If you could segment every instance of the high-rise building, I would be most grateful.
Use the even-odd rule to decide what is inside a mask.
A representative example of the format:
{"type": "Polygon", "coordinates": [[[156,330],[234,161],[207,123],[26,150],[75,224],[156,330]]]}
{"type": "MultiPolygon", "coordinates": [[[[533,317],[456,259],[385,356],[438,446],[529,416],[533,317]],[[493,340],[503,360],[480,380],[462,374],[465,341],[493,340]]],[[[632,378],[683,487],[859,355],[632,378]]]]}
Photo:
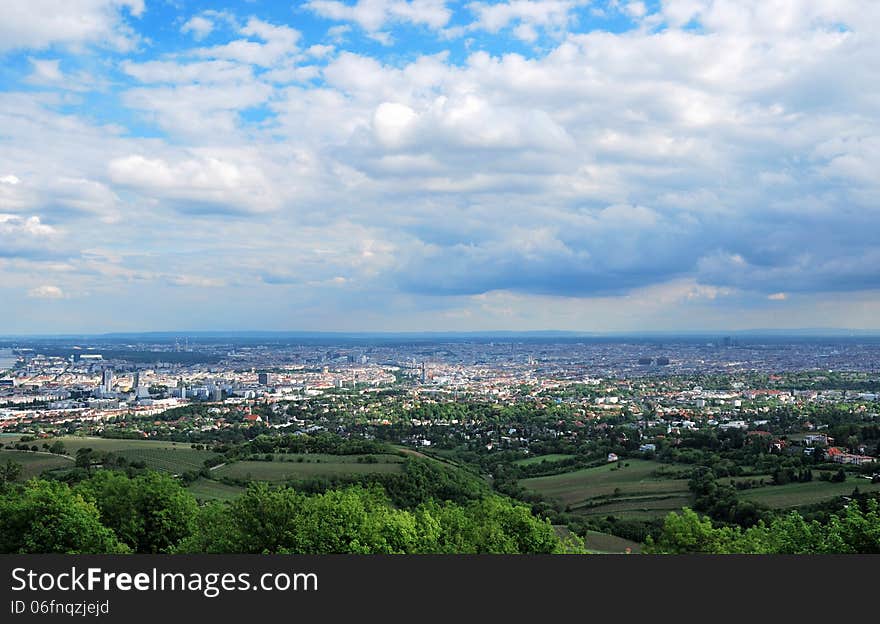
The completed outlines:
{"type": "Polygon", "coordinates": [[[107,393],[111,393],[113,388],[113,383],[114,375],[112,369],[104,369],[102,375],[102,388],[103,392],[107,393]]]}
{"type": "Polygon", "coordinates": [[[133,375],[133,381],[132,386],[135,390],[136,389],[140,387],[140,375],[139,371],[135,371],[133,375]]]}
{"type": "Polygon", "coordinates": [[[272,381],[270,373],[264,372],[258,373],[258,382],[260,385],[267,386],[271,385],[272,381]]]}

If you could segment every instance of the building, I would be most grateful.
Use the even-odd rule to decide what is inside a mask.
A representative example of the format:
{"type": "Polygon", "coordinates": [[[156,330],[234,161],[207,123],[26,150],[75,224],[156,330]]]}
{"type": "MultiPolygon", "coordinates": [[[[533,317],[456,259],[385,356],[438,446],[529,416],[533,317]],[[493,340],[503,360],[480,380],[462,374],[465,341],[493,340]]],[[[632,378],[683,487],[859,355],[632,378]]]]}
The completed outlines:
{"type": "Polygon", "coordinates": [[[862,465],[871,463],[876,461],[878,459],[870,456],[848,453],[837,447],[831,447],[827,450],[826,457],[836,463],[862,465]]]}
{"type": "Polygon", "coordinates": [[[614,453],[609,453],[607,456],[607,462],[611,463],[612,462],[617,462],[619,459],[618,455],[614,453]]]}
{"type": "Polygon", "coordinates": [[[112,369],[104,369],[102,375],[102,381],[101,388],[104,393],[111,393],[113,390],[113,386],[114,374],[112,369]]]}
{"type": "Polygon", "coordinates": [[[266,372],[259,372],[258,375],[258,383],[263,386],[268,386],[272,384],[272,377],[270,373],[266,372]]]}

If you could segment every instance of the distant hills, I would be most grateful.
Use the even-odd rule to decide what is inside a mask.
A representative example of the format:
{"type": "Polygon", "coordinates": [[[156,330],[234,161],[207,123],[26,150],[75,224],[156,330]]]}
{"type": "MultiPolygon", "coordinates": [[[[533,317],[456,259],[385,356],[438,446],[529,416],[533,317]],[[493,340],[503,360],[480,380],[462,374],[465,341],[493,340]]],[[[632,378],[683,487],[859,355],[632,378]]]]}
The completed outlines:
{"type": "Polygon", "coordinates": [[[558,330],[512,331],[508,330],[457,332],[439,331],[389,332],[299,331],[269,331],[247,330],[122,332],[98,334],[41,334],[0,336],[0,339],[57,340],[87,341],[92,340],[125,341],[172,341],[176,339],[203,340],[214,342],[220,339],[269,340],[408,340],[427,341],[450,340],[571,340],[576,339],[607,340],[658,339],[669,340],[678,339],[715,341],[725,337],[737,339],[752,338],[855,338],[880,337],[880,329],[804,328],[779,329],[758,328],[745,330],[670,330],[611,332],[583,332],[558,330]]]}

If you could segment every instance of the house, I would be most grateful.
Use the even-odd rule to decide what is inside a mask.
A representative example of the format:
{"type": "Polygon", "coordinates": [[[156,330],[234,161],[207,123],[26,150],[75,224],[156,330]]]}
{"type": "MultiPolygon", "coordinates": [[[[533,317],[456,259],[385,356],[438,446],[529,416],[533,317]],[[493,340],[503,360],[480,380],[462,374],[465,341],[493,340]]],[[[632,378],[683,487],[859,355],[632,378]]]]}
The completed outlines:
{"type": "Polygon", "coordinates": [[[607,462],[610,462],[609,463],[618,461],[619,459],[618,455],[614,453],[609,453],[607,457],[607,462]]]}
{"type": "Polygon", "coordinates": [[[876,461],[878,459],[870,456],[848,453],[837,447],[832,447],[828,449],[827,454],[828,458],[837,463],[846,464],[862,465],[871,463],[876,461]]]}
{"type": "Polygon", "coordinates": [[[826,434],[809,434],[804,437],[804,444],[807,446],[812,446],[818,444],[826,446],[833,442],[833,438],[831,438],[826,434]]]}
{"type": "Polygon", "coordinates": [[[825,454],[827,458],[833,461],[837,461],[835,458],[846,453],[838,447],[830,447],[826,450],[825,454]]]}
{"type": "Polygon", "coordinates": [[[655,452],[656,450],[656,445],[652,443],[648,443],[640,445],[639,450],[641,452],[655,452]]]}

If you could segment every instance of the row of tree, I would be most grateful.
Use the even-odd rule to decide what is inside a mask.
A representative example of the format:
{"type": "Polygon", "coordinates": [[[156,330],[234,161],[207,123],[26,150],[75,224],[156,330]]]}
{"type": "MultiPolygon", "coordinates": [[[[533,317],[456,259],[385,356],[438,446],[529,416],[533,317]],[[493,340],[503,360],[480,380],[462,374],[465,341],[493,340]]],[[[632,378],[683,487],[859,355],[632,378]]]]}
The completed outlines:
{"type": "Polygon", "coordinates": [[[458,502],[429,499],[408,510],[395,505],[381,486],[354,486],[311,495],[291,488],[255,484],[233,502],[215,502],[200,507],[193,496],[171,476],[151,471],[132,477],[118,470],[101,470],[74,486],[62,482],[33,479],[23,484],[5,483],[0,491],[0,553],[298,553],[305,554],[352,553],[549,553],[582,550],[579,543],[562,543],[549,523],[534,517],[528,507],[496,495],[458,502]]]}
{"type": "Polygon", "coordinates": [[[667,516],[663,529],[658,539],[647,538],[645,552],[656,554],[706,553],[711,554],[823,554],[880,553],[880,504],[875,497],[861,504],[854,500],[842,510],[831,515],[828,522],[809,521],[794,511],[766,522],[762,520],[747,529],[737,526],[716,527],[709,518],[687,508],[680,513],[672,513],[667,516]]]}

